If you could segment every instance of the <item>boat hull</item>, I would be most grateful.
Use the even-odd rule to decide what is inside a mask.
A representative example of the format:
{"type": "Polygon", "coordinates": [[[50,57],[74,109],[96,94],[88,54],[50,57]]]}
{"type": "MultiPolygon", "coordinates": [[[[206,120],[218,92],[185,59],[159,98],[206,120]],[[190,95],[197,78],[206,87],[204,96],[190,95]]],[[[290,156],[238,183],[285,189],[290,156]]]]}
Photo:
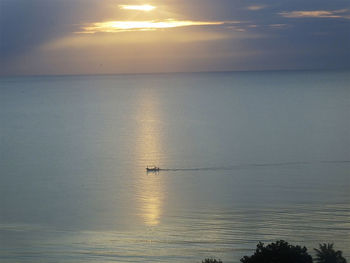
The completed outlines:
{"type": "Polygon", "coordinates": [[[160,168],[156,167],[158,168],[146,168],[146,171],[149,172],[156,172],[160,171],[160,168]]]}

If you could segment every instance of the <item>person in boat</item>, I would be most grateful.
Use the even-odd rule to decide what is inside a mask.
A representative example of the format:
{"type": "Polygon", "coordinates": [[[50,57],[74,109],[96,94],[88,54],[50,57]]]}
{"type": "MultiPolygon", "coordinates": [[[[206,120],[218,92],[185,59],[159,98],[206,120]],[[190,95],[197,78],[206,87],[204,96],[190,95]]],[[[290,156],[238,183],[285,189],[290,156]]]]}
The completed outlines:
{"type": "Polygon", "coordinates": [[[147,166],[146,170],[149,171],[159,171],[160,169],[160,168],[155,166],[150,168],[150,167],[147,166]]]}

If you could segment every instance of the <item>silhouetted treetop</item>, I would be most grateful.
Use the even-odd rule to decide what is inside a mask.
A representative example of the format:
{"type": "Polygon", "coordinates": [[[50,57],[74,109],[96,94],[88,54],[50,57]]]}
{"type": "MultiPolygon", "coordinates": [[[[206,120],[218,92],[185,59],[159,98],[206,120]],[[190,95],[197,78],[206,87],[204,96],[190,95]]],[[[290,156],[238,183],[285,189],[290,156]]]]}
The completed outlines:
{"type": "Polygon", "coordinates": [[[303,263],[312,263],[312,258],[307,252],[307,247],[294,246],[289,244],[285,241],[281,240],[274,243],[269,244],[265,247],[263,243],[259,242],[256,249],[255,253],[251,256],[246,256],[239,260],[243,263],[303,263]]]}
{"type": "Polygon", "coordinates": [[[325,243],[319,245],[319,249],[314,249],[316,252],[316,262],[319,263],[347,263],[346,259],[342,256],[342,252],[340,251],[335,251],[333,247],[333,244],[325,244],[325,243]]]}

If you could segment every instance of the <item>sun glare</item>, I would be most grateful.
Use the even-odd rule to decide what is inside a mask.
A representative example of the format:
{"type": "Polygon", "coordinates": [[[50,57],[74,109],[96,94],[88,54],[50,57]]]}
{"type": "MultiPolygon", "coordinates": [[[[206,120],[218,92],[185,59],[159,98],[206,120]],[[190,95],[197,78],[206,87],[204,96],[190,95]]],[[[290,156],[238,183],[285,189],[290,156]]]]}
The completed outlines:
{"type": "Polygon", "coordinates": [[[122,9],[129,10],[148,11],[151,11],[155,9],[156,8],[155,6],[144,4],[146,5],[120,5],[118,6],[122,9]]]}
{"type": "Polygon", "coordinates": [[[180,21],[171,19],[161,21],[157,20],[145,21],[118,21],[98,22],[82,28],[84,30],[77,33],[96,33],[100,32],[113,33],[127,31],[142,31],[162,29],[179,27],[192,26],[218,25],[226,23],[221,21],[217,22],[203,21],[192,21],[188,20],[184,21],[180,21]]]}

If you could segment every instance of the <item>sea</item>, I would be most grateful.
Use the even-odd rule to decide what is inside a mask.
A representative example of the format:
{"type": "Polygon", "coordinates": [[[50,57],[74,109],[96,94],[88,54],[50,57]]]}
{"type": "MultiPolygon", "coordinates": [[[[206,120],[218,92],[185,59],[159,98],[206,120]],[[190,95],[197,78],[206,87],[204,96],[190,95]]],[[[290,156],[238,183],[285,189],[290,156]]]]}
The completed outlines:
{"type": "Polygon", "coordinates": [[[325,71],[283,71],[108,75],[5,77],[0,78],[0,262],[43,262],[48,263],[125,262],[197,263],[208,257],[220,258],[224,263],[238,263],[243,256],[253,254],[258,242],[266,244],[282,239],[293,245],[306,246],[311,255],[320,243],[334,243],[335,250],[342,250],[345,258],[350,259],[350,70],[325,71]],[[159,172],[146,172],[147,165],[161,167],[159,172]]]}

